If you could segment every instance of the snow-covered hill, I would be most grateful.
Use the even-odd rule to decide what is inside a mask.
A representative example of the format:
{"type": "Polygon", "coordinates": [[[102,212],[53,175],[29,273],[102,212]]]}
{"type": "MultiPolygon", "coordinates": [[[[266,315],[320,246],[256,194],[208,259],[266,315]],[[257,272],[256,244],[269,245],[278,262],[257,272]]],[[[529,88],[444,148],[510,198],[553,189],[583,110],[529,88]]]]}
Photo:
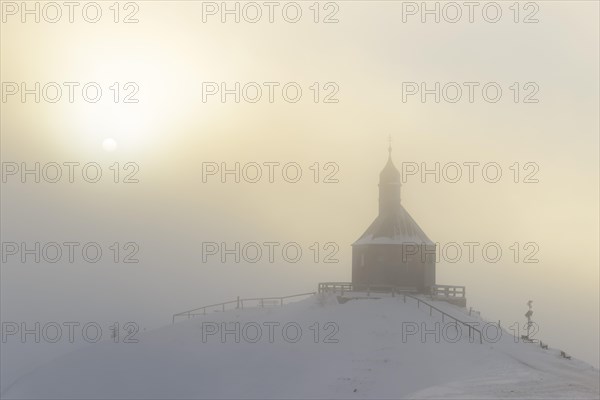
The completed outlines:
{"type": "MultiPolygon", "coordinates": [[[[4,391],[2,398],[59,398],[63,399],[112,398],[345,398],[599,398],[599,371],[580,361],[563,359],[557,349],[544,350],[536,344],[515,342],[512,332],[504,331],[496,342],[498,332],[491,324],[487,326],[484,344],[469,340],[466,330],[460,331],[449,321],[441,322],[440,314],[430,314],[426,307],[417,308],[415,300],[384,296],[378,299],[352,300],[339,304],[334,295],[316,296],[282,307],[237,310],[209,314],[138,335],[139,343],[102,342],[74,352],[20,378],[4,391]],[[422,337],[423,330],[431,332],[422,337]]],[[[468,316],[462,309],[443,302],[430,303],[464,321],[477,322],[480,327],[486,322],[468,316]]]]}

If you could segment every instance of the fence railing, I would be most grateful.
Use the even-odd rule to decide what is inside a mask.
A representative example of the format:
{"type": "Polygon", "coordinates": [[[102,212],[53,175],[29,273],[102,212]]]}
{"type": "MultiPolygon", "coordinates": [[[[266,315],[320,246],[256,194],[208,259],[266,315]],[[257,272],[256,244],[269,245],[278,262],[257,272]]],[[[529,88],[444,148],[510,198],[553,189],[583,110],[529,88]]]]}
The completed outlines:
{"type": "Polygon", "coordinates": [[[442,316],[442,322],[445,322],[445,318],[449,319],[468,328],[469,338],[470,340],[474,340],[476,332],[479,336],[479,341],[481,345],[483,342],[482,331],[472,326],[468,323],[460,320],[445,312],[425,301],[417,297],[407,294],[403,294],[404,298],[404,302],[406,302],[406,297],[412,298],[417,301],[417,306],[419,309],[421,304],[428,307],[429,312],[430,316],[433,316],[433,310],[437,311],[442,316]]]}
{"type": "Polygon", "coordinates": [[[346,292],[367,292],[368,296],[371,292],[378,293],[390,293],[393,297],[395,294],[406,293],[416,293],[417,289],[413,287],[402,287],[390,285],[373,285],[355,284],[348,282],[323,282],[318,284],[318,293],[322,293],[327,292],[336,293],[339,291],[342,296],[346,292]]]}
{"type": "MultiPolygon", "coordinates": [[[[410,294],[416,292],[416,288],[406,287],[400,287],[388,285],[356,285],[346,282],[324,282],[318,284],[318,293],[340,292],[343,296],[344,292],[361,291],[367,291],[367,296],[372,292],[390,292],[391,296],[402,295],[405,303],[407,297],[417,302],[417,308],[421,308],[421,305],[428,308],[431,317],[434,310],[441,315],[442,321],[444,323],[446,318],[468,328],[469,340],[474,340],[476,335],[479,334],[479,342],[483,344],[483,336],[481,331],[468,323],[460,320],[423,300],[410,294]]],[[[316,291],[280,297],[247,298],[242,299],[238,297],[234,300],[205,306],[172,315],[172,322],[174,325],[176,317],[185,317],[189,318],[201,315],[206,315],[207,311],[226,311],[228,306],[236,305],[231,309],[241,309],[251,307],[283,306],[287,299],[310,296],[316,294],[316,291]]],[[[460,288],[462,287],[446,286],[448,288],[460,288]]],[[[444,288],[441,284],[436,286],[444,288]]],[[[464,296],[464,286],[462,292],[464,296]]]]}
{"type": "MultiPolygon", "coordinates": [[[[479,342],[483,344],[483,339],[482,332],[468,323],[460,320],[423,300],[410,294],[417,292],[416,288],[406,287],[400,287],[388,285],[357,285],[347,282],[324,282],[318,284],[318,292],[321,293],[331,292],[336,293],[339,291],[342,295],[346,292],[362,292],[366,291],[368,296],[372,292],[390,292],[392,297],[397,294],[402,296],[405,303],[407,297],[416,300],[418,308],[424,307],[428,307],[430,316],[433,316],[433,310],[440,314],[443,322],[447,319],[464,326],[468,329],[469,340],[474,340],[477,335],[479,336],[479,342]]],[[[454,293],[454,297],[464,297],[465,290],[465,286],[435,285],[443,292],[454,293]]]]}
{"type": "Polygon", "coordinates": [[[189,318],[201,315],[206,315],[207,311],[219,311],[223,312],[227,310],[229,305],[229,309],[237,309],[263,307],[282,306],[285,304],[285,300],[298,297],[314,295],[317,292],[310,292],[306,293],[298,294],[288,296],[278,297],[248,298],[241,299],[239,297],[234,300],[205,306],[182,312],[172,315],[172,322],[174,325],[176,317],[185,317],[189,318]],[[230,306],[235,305],[235,308],[230,306]]]}
{"type": "Polygon", "coordinates": [[[433,285],[431,288],[431,296],[459,297],[464,298],[466,295],[466,290],[465,286],[441,285],[433,285]]]}

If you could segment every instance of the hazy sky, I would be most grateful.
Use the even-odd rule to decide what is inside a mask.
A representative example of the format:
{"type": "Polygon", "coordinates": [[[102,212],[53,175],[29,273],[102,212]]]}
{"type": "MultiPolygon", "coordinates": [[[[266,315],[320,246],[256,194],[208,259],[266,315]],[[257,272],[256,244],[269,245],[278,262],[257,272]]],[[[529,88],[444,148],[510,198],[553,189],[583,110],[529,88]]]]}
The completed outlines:
{"type": "MultiPolygon", "coordinates": [[[[455,184],[444,178],[409,176],[402,188],[402,204],[435,243],[479,242],[474,262],[441,260],[437,266],[437,283],[466,285],[468,304],[504,326],[525,322],[526,302],[533,299],[534,319],[540,326],[538,337],[598,367],[599,305],[599,152],[598,2],[535,2],[540,10],[521,8],[517,24],[509,2],[499,2],[503,13],[499,23],[486,23],[478,7],[470,24],[466,12],[458,23],[420,21],[420,15],[407,15],[404,23],[402,2],[350,1],[321,5],[317,24],[311,2],[298,2],[303,14],[298,23],[285,22],[278,7],[270,24],[265,7],[259,23],[220,21],[220,14],[203,16],[202,2],[137,2],[139,9],[120,9],[119,21],[133,11],[139,23],[114,23],[111,2],[100,2],[103,13],[99,23],[87,23],[76,9],[74,24],[65,19],[55,23],[27,21],[4,10],[0,44],[2,93],[1,114],[1,153],[4,171],[8,164],[97,163],[104,174],[98,183],[87,183],[76,170],[75,182],[35,183],[30,175],[24,184],[19,175],[8,175],[2,185],[2,243],[95,242],[104,250],[101,261],[21,262],[20,253],[2,263],[2,321],[136,321],[148,329],[168,323],[174,312],[233,298],[290,294],[316,290],[318,281],[350,281],[352,244],[377,215],[377,179],[386,161],[388,135],[392,136],[393,158],[398,168],[445,166],[478,162],[472,184],[465,175],[455,184]],[[219,255],[202,260],[203,244],[246,242],[298,243],[304,254],[298,263],[287,262],[277,249],[275,262],[220,261],[219,255]],[[10,94],[12,82],[30,89],[57,81],[64,96],[56,103],[10,94]],[[223,184],[219,174],[203,178],[203,162],[233,168],[236,162],[247,167],[248,178],[236,183],[230,174],[223,184]],[[430,94],[421,102],[420,93],[403,99],[409,81],[432,88],[454,82],[438,104],[430,94]],[[138,264],[114,263],[110,245],[136,242],[138,264]],[[202,92],[224,82],[228,89],[254,82],[239,102],[202,92]],[[80,89],[92,81],[104,90],[98,103],[85,102],[80,89]],[[285,182],[280,166],[297,162],[303,174],[298,183],[285,182]],[[498,263],[484,260],[480,247],[495,242],[504,251],[498,263]],[[503,175],[497,183],[488,183],[481,174],[481,165],[499,165],[503,175]],[[502,97],[494,103],[484,100],[481,88],[489,82],[502,89],[502,97]],[[288,82],[303,90],[297,103],[286,102],[281,90],[288,82]],[[266,163],[278,162],[273,183],[268,182],[266,163]],[[262,180],[251,184],[254,164],[262,165],[262,180]],[[449,102],[457,85],[464,91],[458,103],[449,102]],[[258,85],[264,96],[256,103],[248,102],[258,85]],[[71,104],[65,82],[77,82],[71,104]],[[471,104],[464,81],[476,83],[471,104]],[[122,183],[127,174],[135,172],[138,183],[122,183]],[[267,82],[273,82],[274,101],[269,103],[267,82]],[[321,249],[316,264],[311,246],[316,242],[321,249]],[[334,248],[336,263],[322,262],[334,248]],[[536,263],[522,262],[534,248],[536,263]],[[521,23],[533,11],[538,23],[521,23]],[[138,103],[123,103],[133,91],[138,103]],[[518,262],[514,261],[513,243],[520,249],[518,262]],[[114,103],[115,83],[119,86],[119,103],[114,103]],[[330,13],[337,23],[321,22],[330,13]],[[120,171],[118,184],[113,182],[115,168],[120,171]],[[538,183],[524,183],[528,176],[538,183]],[[313,101],[318,86],[319,102],[313,101]]],[[[47,86],[47,97],[54,97],[54,86],[47,86]]],[[[120,250],[120,262],[132,248],[120,250]]]]}

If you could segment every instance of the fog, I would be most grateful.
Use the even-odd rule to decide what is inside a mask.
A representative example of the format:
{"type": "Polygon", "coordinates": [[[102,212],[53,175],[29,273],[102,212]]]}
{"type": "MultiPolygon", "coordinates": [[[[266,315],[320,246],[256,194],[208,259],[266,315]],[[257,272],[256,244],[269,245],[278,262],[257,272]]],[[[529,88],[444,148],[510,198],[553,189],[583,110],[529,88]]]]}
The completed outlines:
{"type": "MultiPolygon", "coordinates": [[[[135,24],[115,24],[107,17],[98,22],[23,23],[11,15],[1,27],[1,155],[2,159],[1,228],[2,239],[1,304],[2,323],[98,322],[106,331],[111,324],[133,322],[145,331],[169,324],[174,313],[238,297],[278,296],[315,291],[320,281],[351,281],[351,245],[377,216],[379,173],[386,162],[389,135],[394,165],[403,173],[402,204],[429,237],[449,253],[438,255],[437,284],[466,285],[467,304],[503,326],[524,325],[527,300],[532,300],[539,338],[591,364],[599,367],[598,149],[599,115],[598,3],[542,2],[537,24],[514,23],[509,13],[496,25],[478,19],[473,23],[421,23],[417,15],[403,24],[401,2],[341,2],[335,24],[313,23],[308,3],[301,3],[306,17],[299,22],[220,23],[219,15],[202,20],[202,2],[141,2],[135,24]],[[59,82],[65,93],[56,103],[10,94],[6,84],[59,82]],[[462,99],[454,103],[419,94],[404,97],[408,86],[402,82],[426,83],[428,89],[454,81],[464,90],[462,99]],[[101,101],[88,103],[77,94],[70,104],[63,82],[96,82],[104,89],[101,101]],[[482,99],[481,87],[493,81],[503,89],[502,99],[493,103],[482,99]],[[87,162],[99,165],[103,176],[95,183],[87,182],[80,170],[87,162]],[[238,103],[232,93],[221,102],[221,81],[230,90],[255,81],[238,103]],[[280,89],[291,81],[302,89],[302,98],[294,103],[286,100],[280,89]],[[53,264],[41,252],[46,243],[59,243],[63,256],[53,264]],[[80,250],[88,242],[103,249],[97,263],[85,259],[80,250]],[[489,242],[503,251],[498,260],[487,260],[480,249],[489,242]],[[137,84],[136,103],[123,103],[126,82],[137,84]],[[478,82],[473,103],[468,100],[466,82],[478,82]],[[68,261],[66,242],[78,242],[72,263],[68,261]],[[40,242],[39,262],[21,246],[33,247],[40,242]],[[62,179],[52,184],[54,163],[61,165],[62,179]],[[39,184],[34,173],[21,175],[23,167],[33,169],[40,162],[39,184]],[[101,144],[109,137],[117,143],[115,151],[106,151],[101,144]],[[113,82],[120,82],[120,102],[113,102],[113,82]],[[248,102],[257,86],[264,92],[259,102],[248,102]],[[76,162],[72,184],[64,162],[76,162]],[[269,102],[267,82],[275,82],[274,101],[269,102]],[[476,242],[473,261],[469,260],[467,242],[476,242]],[[535,104],[522,101],[537,88],[535,104]],[[421,174],[424,169],[433,170],[439,162],[439,173],[421,174]],[[510,86],[518,82],[519,102],[510,86]],[[455,243],[464,253],[454,260],[455,243]],[[454,180],[456,165],[460,166],[461,178],[454,180]],[[273,243],[273,260],[265,243],[273,243]],[[227,254],[238,242],[241,250],[227,254]],[[263,255],[254,257],[257,244],[263,255]]],[[[11,339],[2,345],[3,387],[33,367],[86,343],[21,343],[11,339]]]]}

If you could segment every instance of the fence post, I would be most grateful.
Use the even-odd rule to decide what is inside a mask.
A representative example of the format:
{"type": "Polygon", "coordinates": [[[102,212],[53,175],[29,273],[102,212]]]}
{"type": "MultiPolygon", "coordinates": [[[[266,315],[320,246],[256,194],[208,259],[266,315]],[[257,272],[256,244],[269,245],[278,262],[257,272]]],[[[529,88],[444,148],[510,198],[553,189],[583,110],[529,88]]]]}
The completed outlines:
{"type": "Polygon", "coordinates": [[[237,296],[237,302],[236,309],[239,309],[240,307],[240,298],[241,297],[237,296]]]}
{"type": "Polygon", "coordinates": [[[223,302],[222,306],[222,310],[224,313],[225,309],[225,305],[223,302]]]}
{"type": "Polygon", "coordinates": [[[280,298],[281,306],[282,308],[283,306],[283,298],[284,297],[280,298]]]}
{"type": "Polygon", "coordinates": [[[406,296],[404,293],[403,298],[403,302],[406,303],[406,296]]]}
{"type": "Polygon", "coordinates": [[[371,287],[369,286],[368,285],[367,292],[367,296],[370,297],[370,291],[371,287]]]}
{"type": "Polygon", "coordinates": [[[472,311],[472,307],[470,307],[469,310],[469,316],[471,316],[472,311]]]}

